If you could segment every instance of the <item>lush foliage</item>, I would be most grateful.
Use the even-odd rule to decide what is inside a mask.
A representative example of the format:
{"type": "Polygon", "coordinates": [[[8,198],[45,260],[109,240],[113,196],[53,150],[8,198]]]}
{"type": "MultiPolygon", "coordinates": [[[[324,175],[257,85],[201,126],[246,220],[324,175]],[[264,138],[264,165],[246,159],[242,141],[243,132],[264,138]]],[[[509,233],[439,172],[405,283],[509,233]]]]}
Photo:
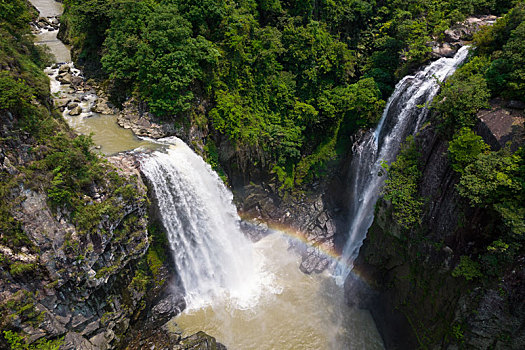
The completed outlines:
{"type": "Polygon", "coordinates": [[[459,74],[447,80],[442,89],[434,104],[435,108],[440,112],[441,124],[442,129],[444,129],[446,133],[450,134],[453,130],[466,127],[469,128],[474,126],[476,122],[476,114],[479,109],[488,107],[488,99],[490,95],[487,86],[486,82],[482,75],[478,74],[473,74],[469,75],[464,79],[460,71],[459,74]]]}
{"type": "Polygon", "coordinates": [[[24,337],[12,331],[4,331],[4,336],[11,350],[58,350],[63,341],[62,339],[50,340],[42,339],[33,344],[29,345],[26,343],[24,337]]]}
{"type": "MultiPolygon", "coordinates": [[[[473,12],[502,12],[510,6],[511,1],[475,0],[468,1],[444,0],[373,1],[351,0],[293,1],[283,0],[247,0],[236,2],[229,0],[207,0],[196,3],[186,0],[66,0],[66,13],[63,18],[74,46],[81,49],[80,57],[98,58],[114,89],[113,96],[117,101],[135,95],[148,102],[151,111],[168,120],[174,120],[180,125],[200,114],[204,115],[212,129],[228,139],[235,150],[236,162],[242,169],[252,164],[274,173],[284,188],[292,188],[314,178],[343,148],[343,141],[359,127],[373,126],[397,80],[407,69],[429,59],[429,42],[452,24],[473,12]]],[[[462,86],[450,87],[450,95],[457,95],[462,86]]],[[[466,125],[470,123],[465,115],[457,118],[466,125]]],[[[481,87],[469,93],[482,93],[481,87]]],[[[456,99],[463,100],[464,93],[456,99]]]]}
{"type": "Polygon", "coordinates": [[[466,167],[474,161],[478,156],[489,148],[488,146],[479,135],[475,134],[470,128],[462,128],[459,132],[454,135],[453,140],[449,143],[448,152],[451,163],[454,170],[460,173],[463,173],[466,167]]]}
{"type": "Polygon", "coordinates": [[[390,166],[384,165],[388,172],[388,177],[385,182],[383,193],[385,199],[391,202],[393,209],[393,217],[400,226],[406,229],[410,229],[420,224],[423,206],[423,201],[418,194],[418,185],[421,177],[420,164],[420,155],[415,141],[413,137],[408,137],[404,144],[395,162],[390,166]]]}
{"type": "Polygon", "coordinates": [[[478,47],[479,55],[486,58],[490,63],[485,75],[488,85],[493,96],[501,96],[505,98],[512,98],[525,101],[525,21],[525,4],[519,4],[493,26],[481,32],[475,37],[475,41],[478,47]]]}
{"type": "MultiPolygon", "coordinates": [[[[450,138],[448,153],[453,169],[460,174],[457,190],[467,206],[484,209],[495,226],[483,235],[484,243],[470,257],[462,255],[460,263],[454,271],[453,276],[463,276],[468,280],[483,276],[496,276],[502,273],[502,267],[523,252],[525,236],[525,152],[523,147],[513,152],[509,146],[497,151],[491,150],[473,130],[476,120],[475,116],[480,108],[488,107],[488,101],[490,97],[510,98],[525,101],[525,75],[523,58],[525,53],[525,5],[519,1],[516,6],[493,26],[486,28],[475,36],[475,41],[478,46],[468,63],[461,67],[445,86],[434,102],[434,106],[440,113],[438,119],[445,137],[450,138]]],[[[511,148],[515,150],[519,145],[523,145],[523,137],[517,134],[516,144],[511,148]]]]}

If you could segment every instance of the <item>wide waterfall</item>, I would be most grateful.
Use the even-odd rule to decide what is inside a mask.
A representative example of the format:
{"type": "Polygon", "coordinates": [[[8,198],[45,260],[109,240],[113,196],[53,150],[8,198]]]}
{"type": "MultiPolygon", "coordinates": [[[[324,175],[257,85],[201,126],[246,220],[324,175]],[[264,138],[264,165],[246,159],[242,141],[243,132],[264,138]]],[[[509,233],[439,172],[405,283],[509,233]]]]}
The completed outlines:
{"type": "Polygon", "coordinates": [[[397,84],[394,92],[387,104],[380,121],[375,130],[368,132],[354,148],[349,178],[349,183],[351,195],[348,215],[350,224],[349,234],[340,259],[335,266],[334,275],[339,284],[343,284],[351,270],[367,232],[373,221],[375,204],[380,194],[380,190],[385,181],[385,176],[381,176],[382,162],[390,163],[396,158],[401,144],[408,136],[417,132],[426,119],[429,112],[427,107],[439,91],[439,84],[452,74],[468,55],[468,47],[462,47],[453,58],[442,58],[434,62],[413,76],[406,76],[397,84]]]}
{"type": "Polygon", "coordinates": [[[163,225],[167,233],[175,263],[186,293],[187,308],[199,308],[209,304],[219,297],[225,296],[237,301],[237,307],[249,307],[260,292],[258,268],[252,244],[242,233],[239,228],[239,218],[232,202],[233,196],[213,170],[181,140],[174,138],[161,140],[168,147],[163,151],[156,151],[143,159],[141,169],[152,185],[163,225]]]}

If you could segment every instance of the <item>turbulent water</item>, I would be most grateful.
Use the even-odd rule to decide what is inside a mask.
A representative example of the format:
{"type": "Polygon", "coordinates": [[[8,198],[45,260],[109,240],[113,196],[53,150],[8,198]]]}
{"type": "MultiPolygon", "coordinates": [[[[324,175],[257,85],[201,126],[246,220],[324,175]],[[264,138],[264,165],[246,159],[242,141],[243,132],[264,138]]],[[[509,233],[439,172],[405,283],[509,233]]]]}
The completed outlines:
{"type": "Polygon", "coordinates": [[[153,187],[163,225],[166,229],[176,265],[185,290],[188,308],[198,308],[210,304],[216,299],[226,294],[236,301],[238,307],[248,307],[256,300],[261,289],[259,271],[252,244],[241,232],[239,226],[239,218],[232,202],[232,195],[215,172],[183,142],[175,138],[170,138],[169,142],[175,142],[164,151],[157,151],[143,160],[141,169],[153,187]]]}
{"type": "Polygon", "coordinates": [[[239,219],[232,201],[232,195],[214,171],[183,142],[174,137],[160,141],[170,146],[164,151],[157,151],[143,157],[141,169],[152,185],[163,225],[167,232],[176,266],[186,292],[187,308],[175,321],[186,335],[203,330],[227,345],[229,349],[371,349],[382,349],[383,345],[372,318],[367,311],[350,309],[345,305],[342,289],[336,286],[333,279],[326,275],[306,275],[299,271],[300,256],[288,248],[290,241],[281,234],[275,233],[255,243],[248,240],[239,229],[239,219]]]}
{"type": "Polygon", "coordinates": [[[468,54],[468,47],[462,47],[453,58],[442,58],[434,62],[413,76],[407,76],[398,83],[386,106],[381,119],[375,130],[367,133],[354,149],[350,172],[349,183],[351,195],[348,215],[350,224],[349,234],[341,257],[334,270],[334,274],[339,284],[342,284],[350,272],[366,234],[373,221],[375,204],[379,196],[385,177],[380,175],[382,168],[381,163],[386,161],[389,165],[396,157],[402,143],[408,136],[417,132],[426,119],[429,111],[424,107],[431,102],[439,90],[439,82],[451,75],[466,58],[468,54]]]}
{"type": "Polygon", "coordinates": [[[274,275],[272,291],[264,293],[257,304],[248,309],[238,309],[229,299],[219,299],[211,306],[196,310],[186,310],[174,320],[187,335],[202,330],[214,336],[231,350],[327,350],[358,349],[377,350],[384,349],[382,341],[369,311],[350,308],[345,304],[343,291],[328,274],[318,274],[306,275],[299,270],[301,256],[288,248],[290,244],[302,244],[279,232],[275,232],[254,244],[255,252],[264,257],[263,269],[274,275]]]}

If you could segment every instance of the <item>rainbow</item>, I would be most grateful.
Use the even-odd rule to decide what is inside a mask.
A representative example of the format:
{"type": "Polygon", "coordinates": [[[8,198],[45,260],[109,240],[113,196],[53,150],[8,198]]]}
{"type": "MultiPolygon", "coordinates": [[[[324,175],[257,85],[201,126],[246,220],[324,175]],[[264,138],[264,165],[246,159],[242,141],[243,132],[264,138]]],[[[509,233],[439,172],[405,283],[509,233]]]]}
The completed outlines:
{"type": "MultiPolygon", "coordinates": [[[[325,242],[313,242],[308,240],[305,232],[280,222],[272,221],[265,221],[271,231],[274,231],[284,235],[295,243],[301,244],[304,247],[312,247],[317,249],[322,255],[330,261],[332,266],[340,262],[341,252],[337,251],[330,240],[330,244],[325,244],[325,242]]],[[[350,273],[354,277],[362,281],[368,285],[370,285],[370,278],[358,268],[354,267],[350,273]]],[[[253,217],[248,216],[241,212],[239,212],[239,216],[244,220],[249,221],[253,221],[253,217]]]]}

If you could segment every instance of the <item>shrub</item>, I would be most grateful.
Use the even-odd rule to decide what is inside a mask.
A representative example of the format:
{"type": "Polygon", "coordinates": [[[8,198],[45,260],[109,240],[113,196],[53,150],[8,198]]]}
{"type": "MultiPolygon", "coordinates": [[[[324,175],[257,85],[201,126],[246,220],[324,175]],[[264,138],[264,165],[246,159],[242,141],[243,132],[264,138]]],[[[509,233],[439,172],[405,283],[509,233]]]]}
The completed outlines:
{"type": "Polygon", "coordinates": [[[464,277],[468,281],[470,281],[482,277],[479,267],[478,263],[473,261],[470,257],[466,256],[460,256],[460,263],[456,266],[452,272],[452,277],[464,277]]]}
{"type": "Polygon", "coordinates": [[[447,135],[452,135],[453,131],[461,128],[474,126],[476,121],[476,114],[480,108],[489,108],[488,100],[490,96],[486,81],[481,74],[476,74],[466,77],[453,77],[444,84],[440,93],[434,100],[432,106],[440,112],[440,117],[441,127],[447,135]]]}
{"type": "Polygon", "coordinates": [[[383,189],[383,194],[385,199],[390,201],[393,207],[393,217],[400,226],[406,229],[414,228],[420,222],[423,208],[423,201],[417,194],[419,181],[421,176],[421,172],[419,168],[419,161],[420,155],[415,142],[413,136],[409,136],[403,144],[400,153],[394,163],[390,166],[385,164],[384,166],[388,172],[388,176],[383,189]]]}
{"type": "Polygon", "coordinates": [[[455,134],[452,141],[450,141],[448,148],[448,152],[452,167],[456,172],[463,173],[466,166],[475,161],[478,156],[489,148],[482,138],[474,133],[470,128],[463,128],[455,134]]]}

